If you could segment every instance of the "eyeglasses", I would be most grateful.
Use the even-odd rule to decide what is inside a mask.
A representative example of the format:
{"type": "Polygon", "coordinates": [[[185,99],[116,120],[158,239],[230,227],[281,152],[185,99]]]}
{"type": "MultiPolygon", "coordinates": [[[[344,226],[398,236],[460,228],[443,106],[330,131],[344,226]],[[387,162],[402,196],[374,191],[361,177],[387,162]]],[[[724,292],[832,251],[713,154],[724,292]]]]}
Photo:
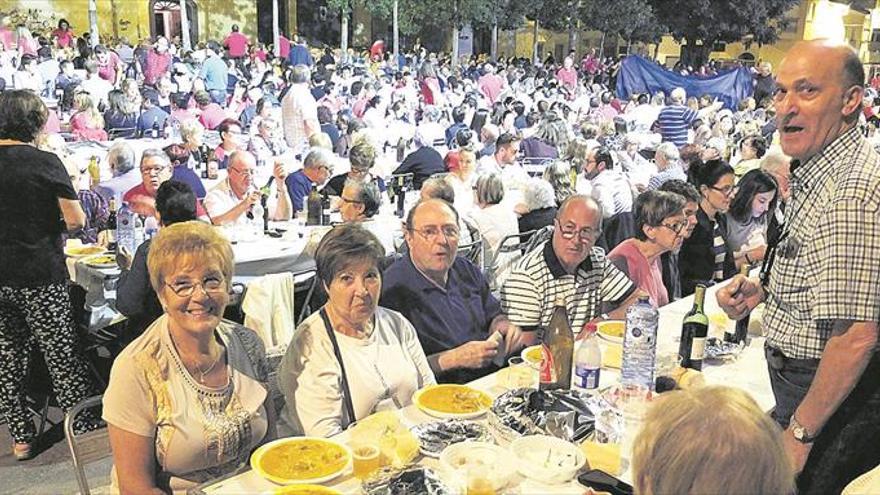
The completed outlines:
{"type": "Polygon", "coordinates": [[[243,170],[232,167],[228,168],[236,173],[246,177],[250,177],[255,175],[255,171],[252,169],[243,170]]]}
{"type": "Polygon", "coordinates": [[[197,286],[200,286],[208,296],[226,292],[225,284],[222,277],[208,277],[201,281],[179,281],[172,284],[165,283],[174,293],[180,297],[188,297],[192,296],[197,286]]]}
{"type": "Polygon", "coordinates": [[[344,197],[345,196],[340,196],[341,200],[345,203],[352,204],[359,204],[364,203],[361,201],[354,200],[344,197]]]}
{"type": "Polygon", "coordinates": [[[713,186],[708,186],[712,189],[721,193],[726,196],[728,196],[734,193],[735,191],[735,186],[731,185],[720,188],[713,186]]]}
{"type": "Polygon", "coordinates": [[[670,225],[664,224],[662,223],[656,227],[664,227],[668,229],[677,235],[681,233],[682,230],[687,226],[687,222],[680,222],[670,225]]]}
{"type": "Polygon", "coordinates": [[[595,239],[602,233],[602,229],[594,229],[590,227],[586,227],[579,230],[567,229],[562,227],[557,220],[556,222],[559,227],[559,232],[562,237],[567,240],[572,240],[576,236],[582,241],[590,241],[595,239]]]}
{"type": "Polygon", "coordinates": [[[432,242],[438,240],[441,232],[445,238],[451,240],[455,240],[459,238],[460,232],[459,227],[451,225],[447,225],[439,228],[434,226],[426,227],[422,229],[411,229],[411,231],[419,233],[426,241],[432,242]]]}
{"type": "Polygon", "coordinates": [[[351,176],[352,175],[361,177],[367,175],[369,171],[369,169],[352,168],[350,171],[351,176]]]}
{"type": "Polygon", "coordinates": [[[142,174],[147,175],[153,175],[153,174],[157,175],[161,173],[167,169],[169,167],[152,167],[142,168],[140,169],[142,174]]]}

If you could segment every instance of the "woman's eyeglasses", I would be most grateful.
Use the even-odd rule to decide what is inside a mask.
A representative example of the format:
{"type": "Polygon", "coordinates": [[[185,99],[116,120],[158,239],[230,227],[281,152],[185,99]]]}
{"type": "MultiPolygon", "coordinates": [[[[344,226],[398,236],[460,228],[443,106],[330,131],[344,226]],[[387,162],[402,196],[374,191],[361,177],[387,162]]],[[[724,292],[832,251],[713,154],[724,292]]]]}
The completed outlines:
{"type": "Polygon", "coordinates": [[[171,284],[165,283],[175,294],[181,297],[188,297],[192,296],[197,286],[200,286],[208,296],[226,292],[226,288],[223,278],[219,277],[208,277],[201,281],[178,281],[171,284]]]}
{"type": "Polygon", "coordinates": [[[721,193],[726,196],[728,196],[732,195],[735,191],[735,187],[734,185],[730,185],[721,188],[713,186],[708,186],[712,189],[721,193]]]}
{"type": "Polygon", "coordinates": [[[677,235],[681,233],[683,229],[687,226],[687,222],[680,222],[669,225],[662,223],[656,227],[664,227],[668,229],[677,235]]]}

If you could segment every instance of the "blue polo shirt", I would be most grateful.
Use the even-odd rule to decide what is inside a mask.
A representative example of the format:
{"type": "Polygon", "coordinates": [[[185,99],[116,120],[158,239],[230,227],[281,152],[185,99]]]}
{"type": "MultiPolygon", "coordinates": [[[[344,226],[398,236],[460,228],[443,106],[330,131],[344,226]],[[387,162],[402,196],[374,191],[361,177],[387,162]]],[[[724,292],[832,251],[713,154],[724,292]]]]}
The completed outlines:
{"type": "Polygon", "coordinates": [[[304,202],[311,190],[312,181],[307,177],[303,170],[301,170],[289,175],[285,180],[286,186],[290,195],[294,212],[302,211],[304,208],[304,202]]]}
{"type": "MultiPolygon", "coordinates": [[[[464,258],[457,256],[449,272],[445,288],[440,288],[416,269],[408,252],[384,271],[380,305],[400,312],[414,325],[425,354],[430,355],[458,347],[470,341],[488,339],[489,324],[501,311],[500,303],[490,292],[487,280],[478,268],[464,258]]],[[[438,382],[466,383],[498,369],[493,365],[480,369],[455,369],[437,376],[438,382]]]]}

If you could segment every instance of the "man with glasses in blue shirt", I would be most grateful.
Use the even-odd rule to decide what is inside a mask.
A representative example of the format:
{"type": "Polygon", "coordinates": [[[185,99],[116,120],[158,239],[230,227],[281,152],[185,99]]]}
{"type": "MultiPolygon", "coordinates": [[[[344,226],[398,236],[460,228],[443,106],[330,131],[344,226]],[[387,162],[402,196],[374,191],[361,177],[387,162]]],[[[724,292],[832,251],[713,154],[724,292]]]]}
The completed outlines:
{"type": "Polygon", "coordinates": [[[603,250],[594,245],[602,230],[602,215],[600,206],[592,197],[574,194],[562,203],[555,218],[552,238],[524,256],[505,281],[501,289],[501,306],[511,323],[526,331],[532,331],[548,326],[558,295],[564,298],[573,332],[578,336],[585,323],[598,318],[624,319],[626,309],[645,293],[638,289],[628,277],[608,261],[603,250]]]}
{"type": "Polygon", "coordinates": [[[503,363],[508,354],[522,347],[519,330],[510,324],[498,301],[490,292],[487,280],[480,269],[464,258],[456,256],[460,234],[457,213],[452,205],[440,199],[421,200],[410,210],[406,222],[404,235],[409,251],[385,270],[380,305],[400,312],[412,323],[437,380],[442,383],[465,383],[497,370],[497,363],[503,363]]]}

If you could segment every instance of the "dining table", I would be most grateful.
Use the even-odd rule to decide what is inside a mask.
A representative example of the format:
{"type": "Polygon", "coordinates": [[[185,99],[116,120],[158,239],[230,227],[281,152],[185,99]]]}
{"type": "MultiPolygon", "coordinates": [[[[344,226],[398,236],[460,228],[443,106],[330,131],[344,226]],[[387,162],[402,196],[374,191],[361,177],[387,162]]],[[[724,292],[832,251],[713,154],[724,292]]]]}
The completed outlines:
{"type": "MultiPolygon", "coordinates": [[[[763,349],[764,341],[760,321],[762,310],[760,306],[751,315],[748,338],[742,349],[734,359],[705,362],[701,372],[706,385],[723,385],[743,389],[753,398],[762,410],[769,411],[775,404],[767,372],[763,349]]],[[[693,305],[693,295],[659,308],[659,322],[657,338],[657,361],[666,361],[677,355],[682,321],[693,305]]],[[[271,493],[280,486],[265,479],[253,469],[245,467],[242,471],[204,483],[192,489],[190,493],[206,495],[256,493],[271,493]]],[[[585,488],[574,479],[560,484],[546,484],[516,474],[503,493],[524,495],[585,494],[585,488]]],[[[704,309],[710,320],[709,336],[719,338],[736,323],[724,316],[715,299],[715,293],[724,283],[708,288],[704,309]]],[[[501,376],[502,370],[475,380],[468,385],[495,398],[509,390],[501,376]]],[[[345,494],[363,493],[360,480],[349,469],[323,485],[345,494]]],[[[405,427],[409,427],[438,420],[412,403],[394,412],[405,427]]],[[[598,390],[607,390],[619,384],[620,370],[603,365],[598,390]]],[[[615,475],[624,482],[632,483],[632,474],[627,461],[629,453],[621,450],[623,470],[615,475]]],[[[414,463],[442,472],[439,459],[419,454],[414,463]]],[[[351,439],[350,429],[330,438],[342,444],[347,444],[351,439]]],[[[615,344],[604,340],[599,340],[603,353],[609,352],[615,344]]],[[[509,447],[508,441],[496,434],[494,441],[503,448],[509,447]]],[[[489,424],[485,416],[472,420],[485,425],[489,424]]],[[[517,453],[511,452],[510,462],[517,462],[517,453]]],[[[587,464],[591,460],[587,454],[587,464]]]]}

